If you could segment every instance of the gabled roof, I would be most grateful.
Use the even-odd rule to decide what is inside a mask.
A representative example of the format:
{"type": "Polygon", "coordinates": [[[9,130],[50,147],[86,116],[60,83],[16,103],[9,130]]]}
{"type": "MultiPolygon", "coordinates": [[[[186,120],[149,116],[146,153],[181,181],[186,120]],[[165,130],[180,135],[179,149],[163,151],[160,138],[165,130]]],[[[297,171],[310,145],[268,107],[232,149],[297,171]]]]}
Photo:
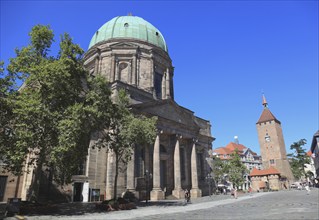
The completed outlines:
{"type": "Polygon", "coordinates": [[[238,151],[242,152],[248,148],[244,146],[245,145],[234,143],[235,142],[230,142],[229,144],[224,147],[226,148],[232,151],[232,152],[236,150],[234,149],[238,149],[238,151]]]}
{"type": "Polygon", "coordinates": [[[219,148],[218,148],[213,151],[214,152],[218,154],[219,155],[230,154],[233,152],[231,151],[230,150],[223,147],[219,148]]]}
{"type": "Polygon", "coordinates": [[[275,121],[280,124],[282,123],[277,119],[276,118],[267,107],[265,107],[259,119],[256,124],[270,121],[275,121]]]}
{"type": "MultiPolygon", "coordinates": [[[[238,149],[238,154],[243,156],[248,152],[249,152],[255,157],[259,157],[258,155],[249,148],[241,144],[233,143],[235,142],[230,142],[229,144],[224,147],[217,148],[214,150],[212,151],[218,155],[230,155],[236,150],[234,149],[238,149]]],[[[222,160],[229,159],[231,158],[227,157],[229,158],[225,158],[221,157],[222,160]]]]}
{"type": "Polygon", "coordinates": [[[263,176],[276,174],[280,175],[280,172],[276,169],[273,167],[268,168],[270,169],[258,170],[257,168],[253,168],[249,176],[263,176]]]}

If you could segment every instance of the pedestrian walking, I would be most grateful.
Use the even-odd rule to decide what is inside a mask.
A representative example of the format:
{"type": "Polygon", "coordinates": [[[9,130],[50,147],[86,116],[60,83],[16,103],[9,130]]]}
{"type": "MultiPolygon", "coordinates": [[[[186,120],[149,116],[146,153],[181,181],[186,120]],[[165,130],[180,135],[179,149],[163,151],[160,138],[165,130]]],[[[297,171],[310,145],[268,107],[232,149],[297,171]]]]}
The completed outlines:
{"type": "Polygon", "coordinates": [[[252,189],[253,188],[249,187],[249,195],[252,196],[252,189]]]}
{"type": "Polygon", "coordinates": [[[235,187],[234,192],[234,196],[236,200],[237,198],[237,188],[235,187]]]}
{"type": "Polygon", "coordinates": [[[186,203],[190,202],[190,194],[187,188],[185,191],[185,203],[188,204],[186,203]]]}
{"type": "Polygon", "coordinates": [[[307,195],[311,194],[310,193],[310,189],[309,185],[306,185],[305,188],[307,192],[307,195]]]}

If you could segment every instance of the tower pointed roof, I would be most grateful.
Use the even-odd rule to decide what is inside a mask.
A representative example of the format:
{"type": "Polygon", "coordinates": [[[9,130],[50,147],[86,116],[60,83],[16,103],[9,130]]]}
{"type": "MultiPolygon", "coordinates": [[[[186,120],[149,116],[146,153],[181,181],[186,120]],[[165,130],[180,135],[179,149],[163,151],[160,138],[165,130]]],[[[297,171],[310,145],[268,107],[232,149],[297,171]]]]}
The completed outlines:
{"type": "Polygon", "coordinates": [[[273,113],[269,110],[268,105],[268,104],[264,95],[264,93],[262,99],[262,104],[264,107],[263,111],[259,119],[256,124],[264,122],[273,121],[273,120],[280,124],[282,123],[272,114],[273,113]]]}
{"type": "Polygon", "coordinates": [[[263,93],[263,98],[262,96],[263,100],[262,104],[266,109],[268,106],[268,104],[264,95],[263,93]]]}

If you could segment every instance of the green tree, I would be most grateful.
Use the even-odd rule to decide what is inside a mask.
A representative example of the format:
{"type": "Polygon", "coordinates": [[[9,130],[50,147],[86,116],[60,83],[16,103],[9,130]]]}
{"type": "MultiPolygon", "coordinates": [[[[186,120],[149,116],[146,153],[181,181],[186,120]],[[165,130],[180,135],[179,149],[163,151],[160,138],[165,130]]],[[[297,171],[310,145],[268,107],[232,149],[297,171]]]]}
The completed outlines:
{"type": "Polygon", "coordinates": [[[248,171],[244,164],[241,161],[240,157],[238,153],[238,149],[234,149],[236,150],[231,154],[231,158],[228,162],[226,166],[226,172],[228,173],[229,179],[233,184],[233,185],[237,187],[241,186],[244,182],[245,181],[244,176],[248,171]]]}
{"type": "Polygon", "coordinates": [[[114,199],[118,198],[117,197],[117,184],[118,176],[120,169],[120,165],[126,166],[131,159],[132,152],[136,144],[141,146],[154,143],[156,135],[156,126],[157,118],[155,117],[148,118],[142,115],[134,115],[129,109],[129,100],[127,95],[124,90],[119,90],[117,98],[115,101],[115,113],[108,130],[111,129],[111,132],[104,136],[105,132],[102,132],[99,139],[96,144],[97,148],[102,146],[106,147],[114,153],[115,157],[115,166],[114,189],[114,199]]]}
{"type": "MultiPolygon", "coordinates": [[[[14,89],[14,76],[7,73],[4,73],[4,67],[3,69],[4,62],[0,60],[0,146],[1,146],[5,145],[3,144],[11,145],[10,143],[12,140],[12,130],[10,126],[10,121],[12,120],[13,116],[13,106],[11,101],[12,97],[16,95],[16,91],[14,89]]],[[[0,147],[0,159],[4,161],[4,153],[2,148],[0,147]]]]}
{"type": "Polygon", "coordinates": [[[56,57],[48,56],[53,39],[53,32],[49,26],[36,25],[30,33],[30,44],[22,49],[16,49],[16,57],[11,59],[8,68],[9,74],[25,81],[16,96],[11,96],[7,102],[12,113],[9,124],[12,131],[10,142],[1,136],[0,144],[0,151],[6,164],[6,168],[17,175],[21,174],[23,166],[27,163],[36,167],[34,181],[31,186],[36,197],[38,193],[40,176],[44,167],[48,168],[54,177],[55,181],[62,185],[70,182],[73,174],[77,173],[79,166],[85,160],[91,133],[109,126],[115,108],[111,101],[107,82],[101,77],[89,78],[82,62],[83,51],[78,45],[74,44],[68,33],[61,36],[59,53],[56,57]]]}
{"type": "Polygon", "coordinates": [[[213,156],[213,158],[211,168],[216,185],[216,186],[220,183],[222,183],[224,179],[224,175],[225,175],[227,171],[226,168],[226,163],[217,156],[213,156]]]}
{"type": "Polygon", "coordinates": [[[290,147],[290,149],[294,152],[287,154],[290,164],[292,171],[293,174],[296,179],[300,179],[304,177],[307,177],[307,173],[305,171],[305,164],[310,164],[310,159],[307,155],[305,150],[302,146],[306,145],[307,142],[306,139],[302,139],[298,141],[293,143],[290,147]]]}

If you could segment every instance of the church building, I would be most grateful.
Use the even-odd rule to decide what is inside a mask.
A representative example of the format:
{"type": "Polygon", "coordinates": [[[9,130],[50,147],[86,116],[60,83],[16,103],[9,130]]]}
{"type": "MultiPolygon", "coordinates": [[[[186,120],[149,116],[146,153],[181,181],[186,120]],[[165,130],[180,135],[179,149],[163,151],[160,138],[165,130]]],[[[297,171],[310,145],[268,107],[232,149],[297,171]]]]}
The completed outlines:
{"type": "MultiPolygon", "coordinates": [[[[211,125],[209,121],[195,116],[192,111],[177,104],[174,100],[174,69],[164,37],[158,29],[148,22],[138,16],[120,16],[114,18],[103,25],[94,33],[87,52],[84,58],[84,64],[91,75],[102,75],[109,81],[112,92],[115,96],[120,89],[125,89],[129,95],[133,112],[151,117],[154,116],[158,117],[157,127],[158,131],[154,144],[150,146],[135,146],[134,154],[124,172],[120,173],[118,181],[118,192],[121,193],[127,190],[131,191],[141,198],[146,193],[144,188],[150,188],[150,200],[160,200],[171,194],[177,198],[183,198],[185,189],[189,189],[193,198],[207,194],[207,184],[204,179],[209,171],[206,159],[208,152],[212,147],[211,125]],[[145,187],[145,183],[150,185],[145,187]]],[[[86,165],[83,175],[74,176],[74,186],[79,185],[79,189],[86,187],[92,190],[96,190],[103,194],[105,199],[113,198],[114,170],[114,160],[112,152],[101,153],[99,150],[90,148],[86,165]]]]}
{"type": "MultiPolygon", "coordinates": [[[[150,117],[154,116],[158,117],[157,126],[158,132],[153,144],[135,147],[132,159],[127,166],[122,166],[119,173],[117,184],[117,196],[121,196],[123,192],[129,191],[133,193],[140,199],[161,200],[168,196],[172,196],[178,199],[184,198],[184,190],[189,189],[192,198],[208,195],[208,183],[204,180],[210,170],[206,158],[214,140],[211,134],[211,125],[209,121],[196,116],[194,112],[177,104],[174,99],[174,69],[164,37],[158,29],[148,22],[138,16],[118,16],[105,23],[94,33],[84,57],[84,65],[91,76],[101,75],[108,80],[112,93],[112,97],[115,97],[120,89],[124,89],[129,96],[132,112],[150,117]]],[[[79,172],[72,177],[72,184],[61,187],[49,183],[50,175],[45,180],[45,170],[43,176],[44,180],[39,190],[40,200],[53,200],[83,202],[106,200],[114,197],[115,163],[115,155],[111,150],[94,148],[90,146],[98,139],[92,134],[91,144],[88,148],[88,155],[79,172]]],[[[1,176],[0,199],[4,201],[8,198],[17,197],[27,200],[29,189],[33,180],[33,168],[29,167],[31,171],[22,175],[21,177],[1,176]]]]}

